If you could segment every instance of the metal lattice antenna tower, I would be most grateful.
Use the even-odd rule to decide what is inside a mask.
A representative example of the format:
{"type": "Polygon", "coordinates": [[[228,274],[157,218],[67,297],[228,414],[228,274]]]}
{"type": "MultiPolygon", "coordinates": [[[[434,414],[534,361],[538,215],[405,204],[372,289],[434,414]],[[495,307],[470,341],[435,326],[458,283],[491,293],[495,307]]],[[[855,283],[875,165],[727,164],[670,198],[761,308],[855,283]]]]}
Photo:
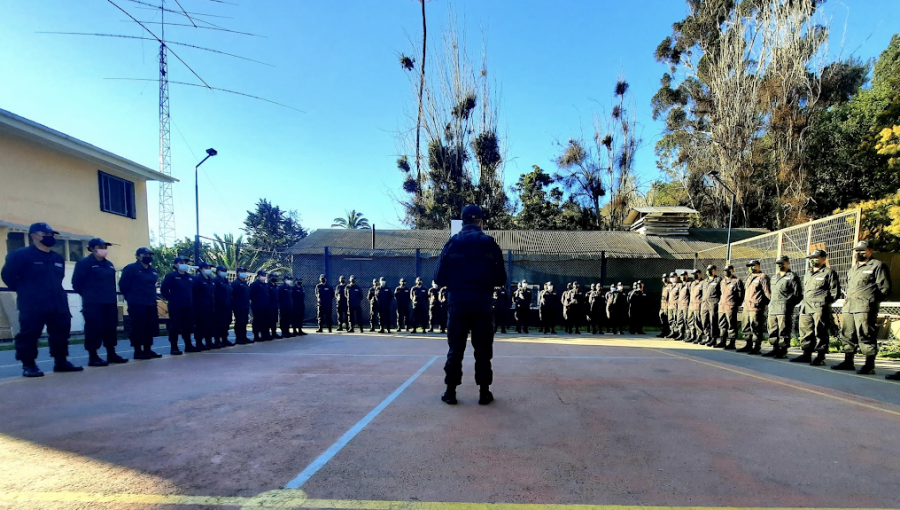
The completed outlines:
{"type": "MultiPolygon", "coordinates": [[[[165,44],[164,5],[165,0],[161,0],[161,16],[163,16],[161,28],[159,60],[159,171],[164,174],[171,175],[170,111],[167,54],[167,49],[165,44]]],[[[174,243],[176,235],[175,230],[174,203],[172,183],[160,182],[159,187],[159,242],[164,245],[170,246],[174,243]]]]}

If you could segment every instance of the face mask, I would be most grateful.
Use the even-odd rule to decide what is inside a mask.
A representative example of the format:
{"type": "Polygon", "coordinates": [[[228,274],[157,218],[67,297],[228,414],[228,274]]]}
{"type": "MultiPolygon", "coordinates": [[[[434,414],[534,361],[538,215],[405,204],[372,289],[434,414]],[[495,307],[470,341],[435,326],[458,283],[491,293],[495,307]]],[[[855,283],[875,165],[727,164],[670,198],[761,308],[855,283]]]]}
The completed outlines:
{"type": "Polygon", "coordinates": [[[108,249],[101,249],[99,248],[94,250],[94,254],[98,257],[102,259],[106,258],[108,254],[108,249]]]}
{"type": "Polygon", "coordinates": [[[671,278],[670,277],[670,282],[673,283],[677,283],[677,278],[673,278],[675,277],[671,278]]]}
{"type": "Polygon", "coordinates": [[[386,281],[385,280],[381,280],[379,283],[380,286],[384,286],[386,285],[386,281]]]}
{"type": "Polygon", "coordinates": [[[785,269],[785,265],[783,264],[777,264],[777,267],[779,271],[784,271],[785,269]]]}
{"type": "Polygon", "coordinates": [[[53,236],[43,236],[40,242],[42,244],[47,247],[53,247],[56,243],[56,238],[53,236]]]}
{"type": "Polygon", "coordinates": [[[617,287],[617,290],[621,292],[622,290],[623,292],[623,288],[624,287],[621,286],[617,287]]]}
{"type": "Polygon", "coordinates": [[[151,262],[152,264],[153,258],[152,256],[143,256],[141,259],[144,264],[148,264],[148,266],[151,262]]]}
{"type": "Polygon", "coordinates": [[[293,280],[285,280],[285,284],[290,286],[291,285],[293,284],[293,280]]]}
{"type": "Polygon", "coordinates": [[[219,273],[218,271],[218,276],[223,278],[227,277],[228,272],[221,271],[219,273]]]}
{"type": "Polygon", "coordinates": [[[857,260],[862,262],[866,261],[868,257],[867,257],[866,253],[861,251],[857,253],[857,260]]]}
{"type": "Polygon", "coordinates": [[[433,288],[437,288],[438,287],[436,283],[433,283],[432,286],[433,288]]]}
{"type": "Polygon", "coordinates": [[[554,288],[551,284],[551,286],[548,286],[548,290],[551,291],[553,291],[553,287],[554,288]]]}
{"type": "Polygon", "coordinates": [[[265,276],[260,276],[262,277],[258,277],[258,281],[262,282],[263,283],[267,283],[267,277],[265,276]]]}
{"type": "Polygon", "coordinates": [[[244,272],[240,272],[242,273],[238,273],[238,277],[241,279],[245,279],[248,277],[248,273],[244,272]]]}
{"type": "Polygon", "coordinates": [[[189,265],[187,264],[181,264],[177,265],[177,270],[184,273],[188,272],[189,268],[189,265]]]}
{"type": "Polygon", "coordinates": [[[209,276],[212,274],[212,270],[208,269],[204,269],[203,268],[202,273],[205,276],[209,276]]]}
{"type": "Polygon", "coordinates": [[[816,259],[810,259],[809,262],[810,267],[815,268],[819,267],[818,266],[818,260],[816,259]]]}

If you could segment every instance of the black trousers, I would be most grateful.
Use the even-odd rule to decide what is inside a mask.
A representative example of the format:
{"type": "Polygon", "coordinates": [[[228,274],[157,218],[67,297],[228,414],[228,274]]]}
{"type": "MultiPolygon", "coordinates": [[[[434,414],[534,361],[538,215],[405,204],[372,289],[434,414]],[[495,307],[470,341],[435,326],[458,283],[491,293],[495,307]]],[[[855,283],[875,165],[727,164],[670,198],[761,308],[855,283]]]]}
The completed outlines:
{"type": "Polygon", "coordinates": [[[448,324],[447,329],[449,349],[445,366],[445,384],[456,386],[460,385],[462,380],[462,365],[469,334],[471,333],[475,362],[475,380],[477,385],[488,385],[492,384],[493,375],[491,362],[493,354],[493,332],[492,313],[489,305],[481,309],[473,309],[469,307],[450,307],[448,313],[448,324]]]}
{"type": "Polygon", "coordinates": [[[504,305],[500,305],[493,310],[493,314],[495,331],[499,326],[503,333],[506,333],[507,325],[507,318],[508,310],[504,305]]]}
{"type": "Polygon", "coordinates": [[[63,358],[68,356],[68,342],[71,326],[71,318],[69,312],[53,312],[49,313],[41,312],[19,311],[20,331],[15,337],[16,360],[20,361],[25,365],[33,365],[38,355],[38,341],[46,325],[51,358],[63,358]]]}
{"type": "Polygon", "coordinates": [[[413,315],[413,321],[412,325],[414,329],[420,327],[424,330],[428,328],[428,309],[425,305],[421,305],[414,308],[413,315]]]}
{"type": "Polygon", "coordinates": [[[528,332],[528,316],[531,308],[525,307],[521,307],[517,306],[515,310],[516,328],[517,332],[521,331],[528,332]]]}
{"type": "Polygon", "coordinates": [[[270,334],[268,324],[268,309],[265,307],[252,306],[253,317],[252,330],[255,339],[263,338],[264,339],[270,338],[270,334]]]}
{"type": "Polygon", "coordinates": [[[667,311],[668,312],[667,308],[661,308],[659,312],[659,318],[661,326],[661,336],[668,336],[671,332],[670,328],[670,324],[667,311]]]}
{"type": "Polygon", "coordinates": [[[555,330],[557,319],[557,313],[555,309],[545,308],[541,308],[539,311],[540,318],[542,326],[543,332],[548,333],[555,330]]]}
{"type": "Polygon", "coordinates": [[[207,310],[195,310],[194,325],[194,335],[197,342],[199,344],[201,340],[206,340],[210,344],[215,333],[215,316],[213,311],[207,310]]]}
{"type": "Polygon", "coordinates": [[[431,329],[441,328],[441,316],[442,310],[440,304],[435,305],[430,305],[429,307],[430,325],[431,329]]]}
{"type": "Polygon", "coordinates": [[[338,318],[338,326],[340,327],[349,325],[349,321],[348,312],[349,308],[347,303],[341,303],[339,302],[337,306],[338,318]]]}
{"type": "Polygon", "coordinates": [[[225,339],[227,339],[229,330],[232,322],[232,311],[230,306],[226,307],[216,307],[216,326],[215,337],[225,339]]]}
{"type": "Polygon", "coordinates": [[[89,303],[82,306],[82,313],[85,322],[84,329],[84,348],[89,351],[96,351],[102,346],[108,349],[114,349],[117,343],[118,310],[116,304],[93,304],[89,303]]]}
{"type": "Polygon", "coordinates": [[[270,333],[273,337],[277,335],[277,331],[279,319],[279,309],[276,307],[269,307],[267,310],[267,325],[270,331],[270,333]]]}
{"type": "Polygon", "coordinates": [[[234,330],[236,339],[241,340],[247,340],[247,326],[249,322],[249,308],[234,308],[234,315],[235,325],[234,330]]]}
{"type": "Polygon", "coordinates": [[[192,307],[174,308],[170,307],[168,311],[169,317],[167,324],[168,337],[171,345],[173,346],[177,345],[177,340],[180,333],[185,345],[191,345],[191,334],[193,330],[194,323],[193,318],[193,311],[192,307]]]}
{"type": "Polygon", "coordinates": [[[280,316],[280,327],[282,336],[289,335],[291,332],[291,313],[286,313],[283,311],[281,311],[280,316]]]}
{"type": "Polygon", "coordinates": [[[378,313],[380,324],[381,329],[390,330],[392,327],[392,323],[391,312],[390,308],[379,308],[378,313]]]}
{"type": "Polygon", "coordinates": [[[156,305],[129,305],[127,309],[130,320],[130,328],[129,337],[131,345],[136,348],[141,347],[148,348],[152,347],[154,337],[158,335],[159,331],[158,324],[159,323],[158,310],[156,305]]]}
{"type": "Polygon", "coordinates": [[[352,306],[348,308],[349,321],[349,325],[351,329],[355,329],[355,327],[359,327],[361,332],[363,328],[362,315],[362,306],[352,306]]]}
{"type": "Polygon", "coordinates": [[[409,305],[408,303],[404,305],[398,304],[397,309],[397,320],[398,330],[405,329],[409,329],[410,318],[409,315],[409,305]]]}
{"type": "Polygon", "coordinates": [[[633,310],[629,310],[629,332],[632,334],[640,333],[643,332],[642,319],[640,310],[635,310],[631,309],[633,310]]]}
{"type": "Polygon", "coordinates": [[[370,329],[374,330],[379,326],[378,313],[377,305],[370,301],[370,329]]]}
{"type": "Polygon", "coordinates": [[[326,328],[331,329],[333,326],[333,311],[330,303],[326,304],[319,303],[317,306],[317,314],[318,324],[319,328],[326,328]]]}
{"type": "Polygon", "coordinates": [[[292,315],[291,324],[294,329],[300,331],[302,330],[303,323],[305,320],[305,307],[295,307],[292,311],[292,315]]]}

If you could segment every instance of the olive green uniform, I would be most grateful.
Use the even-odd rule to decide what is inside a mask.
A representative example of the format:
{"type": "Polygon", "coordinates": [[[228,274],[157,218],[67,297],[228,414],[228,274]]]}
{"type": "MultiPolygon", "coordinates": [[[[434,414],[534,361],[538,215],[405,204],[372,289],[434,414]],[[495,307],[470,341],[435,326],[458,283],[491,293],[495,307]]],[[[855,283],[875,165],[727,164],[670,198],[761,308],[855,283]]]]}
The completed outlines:
{"type": "Polygon", "coordinates": [[[708,277],[702,281],[701,306],[702,327],[704,334],[704,339],[708,345],[713,345],[719,337],[719,302],[721,298],[721,285],[722,279],[718,276],[708,277]]]}
{"type": "Polygon", "coordinates": [[[829,329],[833,321],[831,305],[839,298],[840,284],[837,273],[829,267],[824,266],[820,268],[810,268],[803,281],[803,298],[800,309],[799,328],[801,347],[806,354],[815,351],[823,355],[828,352],[829,342],[829,329]]]}
{"type": "Polygon", "coordinates": [[[728,341],[732,346],[737,339],[738,327],[738,309],[743,299],[744,293],[744,282],[735,276],[730,277],[726,276],[722,281],[720,285],[721,293],[721,299],[719,305],[719,328],[722,340],[721,345],[728,341]]]}
{"type": "Polygon", "coordinates": [[[745,340],[750,344],[754,344],[754,349],[758,349],[764,337],[765,314],[768,304],[771,300],[770,279],[764,272],[750,274],[747,278],[745,285],[746,291],[743,305],[744,315],[743,331],[745,340]]]}
{"type": "Polygon", "coordinates": [[[771,281],[771,302],[769,306],[768,327],[769,343],[775,348],[786,352],[790,346],[791,336],[793,328],[793,313],[796,305],[801,301],[803,293],[800,280],[796,273],[789,270],[782,275],[779,271],[771,281]]]}
{"type": "Polygon", "coordinates": [[[688,309],[688,334],[689,340],[695,343],[699,343],[703,336],[701,308],[702,302],[702,293],[704,285],[702,280],[697,280],[690,282],[689,287],[690,301],[688,309]]]}
{"type": "Polygon", "coordinates": [[[855,264],[848,273],[847,296],[845,303],[842,309],[842,326],[840,336],[844,353],[854,354],[858,351],[867,356],[873,356],[877,354],[878,350],[876,335],[876,321],[880,303],[891,294],[891,282],[888,268],[883,262],[870,258],[867,262],[855,264]]]}

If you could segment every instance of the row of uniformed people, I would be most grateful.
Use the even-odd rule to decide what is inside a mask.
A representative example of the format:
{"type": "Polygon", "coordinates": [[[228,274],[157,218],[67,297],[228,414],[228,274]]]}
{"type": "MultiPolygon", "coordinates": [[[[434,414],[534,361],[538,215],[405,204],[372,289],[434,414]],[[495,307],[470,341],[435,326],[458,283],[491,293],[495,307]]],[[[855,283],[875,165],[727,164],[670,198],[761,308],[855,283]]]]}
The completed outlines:
{"type": "MultiPolygon", "coordinates": [[[[444,334],[446,328],[447,304],[447,287],[440,288],[433,282],[430,288],[425,287],[422,278],[416,278],[413,288],[407,287],[405,278],[401,278],[397,287],[393,289],[389,287],[385,277],[373,281],[365,296],[370,308],[370,332],[390,333],[394,323],[392,315],[393,304],[396,300],[396,323],[398,332],[403,330],[416,333],[420,327],[423,333],[439,331],[444,334]]],[[[327,329],[330,333],[334,325],[333,309],[336,303],[338,331],[355,332],[357,327],[363,332],[362,312],[363,294],[354,276],[350,276],[349,281],[343,276],[339,276],[339,284],[333,288],[327,281],[325,275],[320,275],[320,281],[315,290],[319,333],[327,329]]]]}
{"type": "MultiPolygon", "coordinates": [[[[716,265],[707,266],[707,277],[702,279],[699,271],[663,274],[664,286],[660,310],[663,337],[751,354],[760,354],[766,330],[772,349],[762,356],[786,359],[790,345],[794,311],[799,306],[799,333],[802,353],[789,361],[824,367],[829,345],[829,333],[834,321],[832,306],[841,296],[839,275],[827,264],[828,256],[825,250],[815,250],[806,257],[810,268],[802,279],[791,269],[790,257],[777,257],[775,275],[770,278],[762,269],[760,261],[754,260],[747,263],[748,275],[744,281],[737,277],[733,265],[725,266],[725,277],[718,277],[716,265]],[[743,307],[742,328],[746,344],[742,349],[735,349],[739,326],[738,311],[743,307]]],[[[869,241],[862,241],[854,248],[855,260],[847,276],[848,286],[841,312],[841,326],[839,335],[845,359],[830,368],[837,370],[856,371],[854,360],[857,352],[865,356],[864,364],[857,372],[861,374],[875,374],[874,361],[878,351],[876,321],[880,303],[891,295],[891,283],[888,266],[873,257],[874,251],[869,241]]],[[[900,379],[897,373],[887,379],[900,379]]]]}
{"type": "MultiPolygon", "coordinates": [[[[553,282],[546,282],[538,293],[538,307],[541,333],[554,334],[559,315],[561,314],[565,331],[570,334],[580,334],[582,325],[587,333],[596,334],[603,334],[604,326],[608,327],[608,332],[624,334],[625,322],[629,322],[629,331],[633,334],[644,334],[642,322],[646,298],[643,281],[633,282],[631,291],[627,294],[621,281],[605,292],[602,284],[591,284],[587,291],[582,291],[579,282],[568,283],[565,291],[558,293],[554,290],[553,282]]],[[[517,333],[529,333],[529,317],[533,295],[527,280],[522,280],[512,295],[512,300],[517,333]]],[[[494,327],[496,332],[507,333],[509,304],[505,287],[495,287],[493,297],[494,327]]]]}

